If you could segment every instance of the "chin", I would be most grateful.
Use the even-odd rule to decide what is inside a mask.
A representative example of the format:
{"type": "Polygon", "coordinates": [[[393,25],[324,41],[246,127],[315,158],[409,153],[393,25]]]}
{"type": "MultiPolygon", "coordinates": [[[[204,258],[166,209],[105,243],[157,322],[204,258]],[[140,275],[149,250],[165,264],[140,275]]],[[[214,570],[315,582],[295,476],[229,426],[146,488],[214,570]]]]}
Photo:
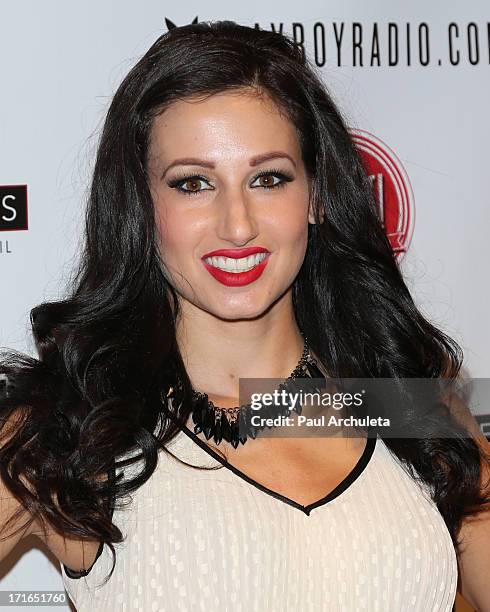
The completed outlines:
{"type": "Polygon", "coordinates": [[[221,319],[228,320],[238,320],[243,319],[250,320],[259,317],[265,313],[270,306],[269,302],[262,304],[257,300],[249,304],[240,303],[237,299],[237,302],[228,304],[221,302],[217,308],[210,309],[210,312],[221,319]]]}

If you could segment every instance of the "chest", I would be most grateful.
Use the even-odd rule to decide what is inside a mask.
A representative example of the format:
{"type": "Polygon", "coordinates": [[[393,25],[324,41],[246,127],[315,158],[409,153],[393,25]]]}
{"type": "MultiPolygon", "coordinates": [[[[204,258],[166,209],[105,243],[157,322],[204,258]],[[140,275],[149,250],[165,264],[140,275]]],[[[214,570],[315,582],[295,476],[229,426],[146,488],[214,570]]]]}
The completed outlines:
{"type": "Polygon", "coordinates": [[[331,445],[325,444],[325,438],[280,441],[276,446],[274,439],[258,455],[252,456],[235,453],[228,454],[228,462],[238,477],[252,481],[301,505],[307,506],[325,497],[344,483],[353,472],[366,452],[367,441],[363,439],[337,440],[331,445]]]}
{"type": "Polygon", "coordinates": [[[307,512],[236,476],[233,472],[224,468],[208,471],[169,465],[137,491],[131,506],[116,513],[114,519],[125,536],[125,543],[117,548],[118,559],[114,576],[102,589],[95,589],[110,569],[111,556],[107,548],[84,581],[65,581],[79,605],[78,611],[124,609],[195,610],[223,609],[288,611],[299,610],[398,610],[450,612],[456,591],[457,565],[451,539],[440,514],[407,475],[406,479],[388,463],[378,461],[373,463],[343,492],[307,512]],[[144,581],[146,589],[138,588],[144,581]]]}

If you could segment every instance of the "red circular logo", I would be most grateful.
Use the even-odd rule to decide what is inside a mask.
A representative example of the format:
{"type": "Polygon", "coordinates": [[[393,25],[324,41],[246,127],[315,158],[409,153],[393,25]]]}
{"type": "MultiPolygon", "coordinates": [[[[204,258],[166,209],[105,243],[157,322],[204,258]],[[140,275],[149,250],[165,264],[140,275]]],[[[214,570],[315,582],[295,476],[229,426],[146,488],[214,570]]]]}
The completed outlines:
{"type": "Polygon", "coordinates": [[[349,132],[361,156],[363,164],[372,182],[377,203],[379,216],[396,257],[400,260],[409,247],[413,232],[415,217],[414,197],[408,176],[400,160],[390,148],[378,138],[366,131],[357,129],[350,129],[349,132]]]}

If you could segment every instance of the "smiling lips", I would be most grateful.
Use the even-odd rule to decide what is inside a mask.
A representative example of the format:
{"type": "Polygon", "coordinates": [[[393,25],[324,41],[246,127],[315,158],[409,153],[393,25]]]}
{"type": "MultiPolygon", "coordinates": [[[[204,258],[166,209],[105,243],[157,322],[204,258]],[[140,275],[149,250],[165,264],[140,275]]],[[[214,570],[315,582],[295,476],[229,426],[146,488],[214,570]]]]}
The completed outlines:
{"type": "Polygon", "coordinates": [[[227,286],[241,286],[249,284],[259,278],[266,266],[269,258],[270,252],[266,249],[262,247],[248,247],[241,249],[221,249],[207,253],[201,258],[206,268],[216,280],[227,286]]]}

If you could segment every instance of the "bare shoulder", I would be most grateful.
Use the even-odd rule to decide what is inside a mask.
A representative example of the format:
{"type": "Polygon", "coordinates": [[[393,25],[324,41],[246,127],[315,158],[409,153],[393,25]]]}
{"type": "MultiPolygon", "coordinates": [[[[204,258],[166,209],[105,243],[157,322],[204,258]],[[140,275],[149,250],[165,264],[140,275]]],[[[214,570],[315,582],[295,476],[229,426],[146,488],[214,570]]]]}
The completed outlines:
{"type": "MultiPolygon", "coordinates": [[[[490,577],[490,504],[486,504],[478,514],[463,520],[459,533],[462,540],[462,551],[459,556],[458,561],[459,566],[461,594],[475,609],[484,612],[490,612],[490,595],[488,589],[490,577]]],[[[482,451],[482,457],[486,455],[487,459],[482,462],[481,480],[482,491],[485,495],[490,496],[490,443],[479,438],[478,443],[482,451]]]]}
{"type": "MultiPolygon", "coordinates": [[[[98,541],[84,541],[66,536],[47,524],[44,530],[40,520],[33,517],[29,512],[13,494],[0,473],[0,562],[15,548],[15,546],[22,540],[31,534],[39,538],[60,561],[72,569],[79,570],[89,568],[95,559],[99,545],[98,541]]],[[[22,423],[26,411],[18,408],[6,419],[0,419],[0,449],[11,440],[22,423]]]]}
{"type": "MultiPolygon", "coordinates": [[[[0,472],[0,560],[2,560],[15,546],[19,541],[31,533],[35,527],[34,522],[27,511],[7,486],[0,472]]],[[[24,418],[25,411],[21,409],[17,409],[7,418],[0,418],[0,448],[3,448],[15,435],[24,418]]]]}
{"type": "Polygon", "coordinates": [[[100,543],[97,541],[92,541],[82,540],[63,534],[51,527],[48,527],[44,530],[41,524],[35,521],[31,533],[38,537],[56,557],[62,563],[70,569],[77,571],[89,569],[95,561],[100,543]]]}

